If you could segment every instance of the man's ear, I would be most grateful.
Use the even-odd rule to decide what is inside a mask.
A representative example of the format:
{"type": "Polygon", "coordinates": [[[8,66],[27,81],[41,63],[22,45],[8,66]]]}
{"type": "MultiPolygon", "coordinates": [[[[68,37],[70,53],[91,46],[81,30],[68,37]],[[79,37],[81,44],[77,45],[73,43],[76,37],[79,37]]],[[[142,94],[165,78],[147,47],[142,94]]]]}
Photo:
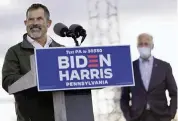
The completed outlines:
{"type": "Polygon", "coordinates": [[[28,20],[24,20],[24,23],[26,27],[27,21],[28,20]]]}
{"type": "Polygon", "coordinates": [[[52,20],[48,20],[47,27],[49,28],[51,26],[52,22],[52,20]]]}
{"type": "Polygon", "coordinates": [[[154,48],[154,44],[152,44],[152,50],[154,48]]]}

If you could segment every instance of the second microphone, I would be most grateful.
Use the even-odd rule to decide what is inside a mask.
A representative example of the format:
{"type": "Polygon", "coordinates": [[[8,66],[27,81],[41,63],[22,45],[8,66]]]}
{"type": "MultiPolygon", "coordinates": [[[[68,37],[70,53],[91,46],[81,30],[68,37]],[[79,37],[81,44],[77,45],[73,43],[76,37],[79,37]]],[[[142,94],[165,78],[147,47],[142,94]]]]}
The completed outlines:
{"type": "Polygon", "coordinates": [[[72,24],[69,28],[65,25],[62,23],[59,23],[55,24],[53,29],[55,34],[59,35],[61,37],[70,37],[75,38],[73,37],[78,38],[81,36],[81,37],[85,37],[86,35],[86,30],[84,29],[83,28],[81,25],[76,24],[72,24]]]}

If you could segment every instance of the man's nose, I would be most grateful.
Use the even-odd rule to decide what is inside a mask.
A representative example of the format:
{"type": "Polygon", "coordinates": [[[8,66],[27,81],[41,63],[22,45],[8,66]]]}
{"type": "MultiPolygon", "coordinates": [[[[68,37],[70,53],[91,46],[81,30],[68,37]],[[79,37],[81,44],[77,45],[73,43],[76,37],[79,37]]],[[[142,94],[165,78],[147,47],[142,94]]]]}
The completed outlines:
{"type": "Polygon", "coordinates": [[[33,24],[37,25],[38,23],[39,25],[39,20],[38,19],[34,19],[33,24]]]}

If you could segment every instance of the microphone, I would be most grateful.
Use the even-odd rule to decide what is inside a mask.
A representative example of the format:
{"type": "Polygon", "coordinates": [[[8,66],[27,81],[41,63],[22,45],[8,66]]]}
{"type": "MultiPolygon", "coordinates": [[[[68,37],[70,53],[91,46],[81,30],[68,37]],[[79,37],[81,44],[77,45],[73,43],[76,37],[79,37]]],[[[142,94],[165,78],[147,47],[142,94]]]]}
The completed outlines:
{"type": "Polygon", "coordinates": [[[56,34],[60,36],[61,37],[66,37],[69,30],[67,26],[62,23],[57,23],[57,25],[56,23],[53,29],[53,30],[55,33],[56,34]]]}
{"type": "Polygon", "coordinates": [[[76,24],[72,24],[69,28],[65,25],[62,23],[59,23],[55,24],[55,25],[53,29],[54,33],[60,36],[61,37],[72,37],[77,47],[78,45],[79,47],[79,41],[78,43],[77,38],[80,38],[78,37],[82,36],[82,39],[80,45],[81,45],[84,40],[86,36],[86,30],[84,29],[83,28],[81,25],[76,24]]]}
{"type": "Polygon", "coordinates": [[[74,33],[76,38],[81,37],[79,36],[86,37],[86,30],[84,30],[82,26],[77,24],[73,24],[69,27],[69,31],[70,30],[74,33]]]}

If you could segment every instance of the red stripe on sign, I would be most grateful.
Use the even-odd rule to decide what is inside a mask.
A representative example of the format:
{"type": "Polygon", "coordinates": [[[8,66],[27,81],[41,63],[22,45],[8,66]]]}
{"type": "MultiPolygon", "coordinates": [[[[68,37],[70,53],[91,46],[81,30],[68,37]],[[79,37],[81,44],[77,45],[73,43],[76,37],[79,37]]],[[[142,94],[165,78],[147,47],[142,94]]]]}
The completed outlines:
{"type": "Polygon", "coordinates": [[[99,56],[95,55],[88,55],[88,58],[97,58],[99,56]]]}
{"type": "Polygon", "coordinates": [[[99,67],[99,64],[89,64],[88,67],[90,68],[95,67],[99,67]]]}
{"type": "Polygon", "coordinates": [[[90,62],[88,63],[93,63],[98,62],[98,59],[92,59],[88,60],[90,62]]]}

